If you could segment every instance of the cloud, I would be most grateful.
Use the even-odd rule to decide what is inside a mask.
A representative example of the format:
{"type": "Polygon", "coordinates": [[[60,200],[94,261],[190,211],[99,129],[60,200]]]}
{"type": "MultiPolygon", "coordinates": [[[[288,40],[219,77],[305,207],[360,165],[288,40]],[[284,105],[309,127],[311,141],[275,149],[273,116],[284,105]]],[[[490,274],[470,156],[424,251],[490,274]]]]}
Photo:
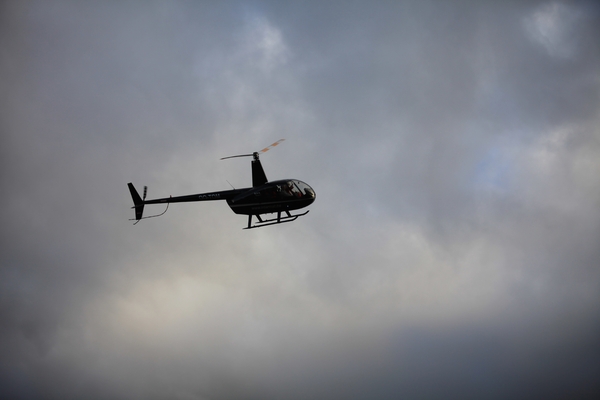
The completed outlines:
{"type": "Polygon", "coordinates": [[[577,49],[577,45],[570,33],[575,30],[575,26],[582,17],[581,11],[574,7],[561,3],[542,4],[535,12],[525,20],[525,25],[532,41],[541,46],[552,56],[562,58],[570,58],[577,49]]]}
{"type": "Polygon", "coordinates": [[[597,8],[589,3],[538,3],[530,5],[458,2],[448,5],[401,2],[387,4],[279,2],[235,3],[78,4],[55,2],[3,3],[0,22],[2,239],[0,255],[0,393],[10,398],[303,398],[492,397],[595,398],[598,392],[598,337],[600,204],[598,106],[597,8]],[[250,184],[249,160],[218,161],[219,157],[257,150],[283,137],[287,142],[260,157],[269,179],[300,178],[315,188],[318,197],[309,214],[294,223],[243,232],[246,221],[220,202],[172,205],[165,216],[131,226],[131,200],[125,184],[149,185],[149,198],[194,193],[250,184]]]}

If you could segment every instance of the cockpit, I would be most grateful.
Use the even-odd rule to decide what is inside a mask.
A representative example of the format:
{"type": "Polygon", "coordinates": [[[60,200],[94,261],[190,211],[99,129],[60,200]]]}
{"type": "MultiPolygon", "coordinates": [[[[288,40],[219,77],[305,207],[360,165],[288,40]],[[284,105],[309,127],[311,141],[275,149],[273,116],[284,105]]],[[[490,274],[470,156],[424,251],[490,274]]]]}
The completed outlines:
{"type": "Polygon", "coordinates": [[[250,188],[234,198],[226,200],[234,212],[240,214],[255,215],[285,211],[287,212],[303,208],[313,203],[316,199],[315,191],[306,183],[295,179],[288,179],[284,180],[272,181],[264,185],[254,188],[250,188]]]}
{"type": "Polygon", "coordinates": [[[277,190],[282,197],[313,198],[315,198],[315,193],[313,189],[307,184],[301,181],[297,180],[289,180],[277,185],[277,190]]]}

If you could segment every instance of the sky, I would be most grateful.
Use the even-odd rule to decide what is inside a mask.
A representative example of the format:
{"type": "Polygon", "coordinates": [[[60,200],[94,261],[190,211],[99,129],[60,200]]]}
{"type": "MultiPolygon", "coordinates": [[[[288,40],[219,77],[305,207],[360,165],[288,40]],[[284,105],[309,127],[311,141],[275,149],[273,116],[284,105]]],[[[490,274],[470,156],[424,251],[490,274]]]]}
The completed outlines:
{"type": "MultiPolygon", "coordinates": [[[[256,1],[141,2],[9,1],[0,2],[0,397],[16,399],[298,399],[597,398],[600,390],[600,8],[595,2],[399,1],[256,1]],[[164,216],[133,223],[132,201],[126,184],[147,185],[149,199],[251,186],[250,159],[218,160],[226,156],[259,150],[282,138],[286,141],[260,157],[268,179],[298,178],[312,186],[318,195],[308,214],[292,223],[245,231],[247,217],[233,214],[225,202],[173,204],[164,216]]],[[[147,206],[146,215],[162,213],[161,206],[147,206]]]]}

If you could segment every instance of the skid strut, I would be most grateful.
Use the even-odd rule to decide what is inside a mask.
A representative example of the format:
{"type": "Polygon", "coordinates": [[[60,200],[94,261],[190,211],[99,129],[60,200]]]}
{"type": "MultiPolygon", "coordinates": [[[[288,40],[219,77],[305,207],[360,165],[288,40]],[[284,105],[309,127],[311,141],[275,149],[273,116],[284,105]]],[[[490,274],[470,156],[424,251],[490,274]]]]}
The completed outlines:
{"type": "Polygon", "coordinates": [[[254,215],[257,217],[258,221],[255,225],[252,225],[252,215],[248,215],[248,225],[245,229],[250,229],[262,227],[272,225],[289,222],[295,221],[298,217],[306,215],[310,210],[300,214],[292,215],[289,211],[285,210],[287,211],[283,211],[286,215],[282,216],[282,211],[277,212],[277,217],[270,219],[262,219],[259,214],[254,215]]]}

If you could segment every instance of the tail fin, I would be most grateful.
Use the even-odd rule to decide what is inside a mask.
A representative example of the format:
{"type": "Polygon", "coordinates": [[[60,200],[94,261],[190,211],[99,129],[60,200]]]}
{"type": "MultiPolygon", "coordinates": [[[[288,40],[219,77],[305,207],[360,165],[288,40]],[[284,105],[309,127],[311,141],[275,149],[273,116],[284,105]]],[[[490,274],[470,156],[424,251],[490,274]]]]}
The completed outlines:
{"type": "Polygon", "coordinates": [[[144,202],[133,185],[132,183],[128,183],[128,187],[130,191],[134,203],[135,213],[135,219],[139,221],[142,217],[144,208],[144,202]]]}

